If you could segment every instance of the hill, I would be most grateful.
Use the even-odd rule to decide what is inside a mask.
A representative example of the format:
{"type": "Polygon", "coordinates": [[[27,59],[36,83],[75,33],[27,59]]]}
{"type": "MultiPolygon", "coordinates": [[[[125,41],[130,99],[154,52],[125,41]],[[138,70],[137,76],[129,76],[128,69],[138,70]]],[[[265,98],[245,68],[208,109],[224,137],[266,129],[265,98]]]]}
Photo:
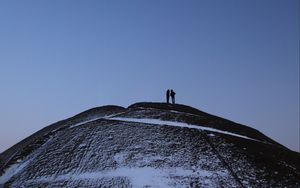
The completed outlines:
{"type": "Polygon", "coordinates": [[[0,187],[154,187],[300,187],[300,154],[292,151],[271,139],[253,128],[224,119],[185,105],[174,105],[163,103],[137,103],[126,108],[115,106],[107,106],[99,107],[88,110],[68,119],[52,124],[37,132],[0,154],[0,187]]]}

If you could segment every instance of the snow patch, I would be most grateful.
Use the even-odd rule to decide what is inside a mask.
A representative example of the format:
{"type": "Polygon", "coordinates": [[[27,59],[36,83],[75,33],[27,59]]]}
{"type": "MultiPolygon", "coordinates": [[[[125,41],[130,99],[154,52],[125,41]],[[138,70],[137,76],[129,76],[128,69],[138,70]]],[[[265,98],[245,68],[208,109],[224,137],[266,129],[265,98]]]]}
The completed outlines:
{"type": "MultiPolygon", "coordinates": [[[[149,167],[141,167],[143,168],[135,167],[131,168],[127,167],[121,167],[123,168],[118,168],[114,170],[103,171],[95,172],[89,172],[77,174],[66,174],[58,176],[43,177],[36,179],[31,180],[28,182],[49,182],[67,180],[82,180],[86,179],[91,180],[95,180],[103,178],[107,178],[122,177],[127,178],[131,181],[132,187],[149,187],[147,186],[156,187],[171,187],[172,182],[172,178],[180,176],[181,177],[210,177],[217,172],[212,172],[204,170],[200,170],[196,171],[180,168],[176,168],[160,169],[149,167]]],[[[218,173],[216,174],[223,175],[229,175],[223,172],[218,173]]]]}
{"type": "Polygon", "coordinates": [[[6,169],[5,169],[4,173],[0,176],[0,188],[2,183],[3,184],[10,180],[11,178],[20,172],[31,162],[39,155],[45,145],[47,145],[52,139],[51,137],[47,142],[42,145],[36,152],[27,157],[27,159],[22,162],[21,158],[16,161],[18,162],[12,165],[6,169]]]}
{"type": "Polygon", "coordinates": [[[3,173],[1,177],[0,175],[0,185],[5,183],[16,174],[26,167],[27,165],[30,161],[28,161],[21,163],[17,163],[12,165],[8,168],[5,170],[4,175],[3,173]]]}
{"type": "Polygon", "coordinates": [[[124,153],[118,153],[114,155],[114,159],[117,163],[118,164],[122,164],[125,160],[127,155],[124,153]]]}

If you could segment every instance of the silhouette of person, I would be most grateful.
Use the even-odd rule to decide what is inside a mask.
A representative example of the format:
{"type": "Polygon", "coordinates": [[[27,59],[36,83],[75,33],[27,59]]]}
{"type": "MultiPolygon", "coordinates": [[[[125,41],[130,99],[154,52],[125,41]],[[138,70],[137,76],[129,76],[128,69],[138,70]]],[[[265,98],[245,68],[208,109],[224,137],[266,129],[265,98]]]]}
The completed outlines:
{"type": "Polygon", "coordinates": [[[169,88],[166,92],[166,100],[169,105],[170,92],[169,88]]]}
{"type": "Polygon", "coordinates": [[[170,95],[172,99],[172,104],[175,104],[175,94],[176,94],[171,88],[170,95]]]}

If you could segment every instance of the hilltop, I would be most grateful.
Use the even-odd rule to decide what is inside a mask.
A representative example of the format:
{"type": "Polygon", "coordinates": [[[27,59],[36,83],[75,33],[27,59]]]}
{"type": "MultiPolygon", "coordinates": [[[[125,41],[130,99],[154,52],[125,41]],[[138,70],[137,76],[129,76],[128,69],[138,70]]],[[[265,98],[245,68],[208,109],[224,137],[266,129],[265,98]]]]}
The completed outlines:
{"type": "Polygon", "coordinates": [[[188,106],[177,104],[173,105],[164,103],[148,103],[144,102],[131,105],[126,108],[114,105],[98,107],[85,111],[68,119],[57,122],[42,129],[0,154],[0,187],[97,187],[101,186],[106,187],[300,187],[300,154],[292,151],[253,128],[199,110],[188,106]]]}

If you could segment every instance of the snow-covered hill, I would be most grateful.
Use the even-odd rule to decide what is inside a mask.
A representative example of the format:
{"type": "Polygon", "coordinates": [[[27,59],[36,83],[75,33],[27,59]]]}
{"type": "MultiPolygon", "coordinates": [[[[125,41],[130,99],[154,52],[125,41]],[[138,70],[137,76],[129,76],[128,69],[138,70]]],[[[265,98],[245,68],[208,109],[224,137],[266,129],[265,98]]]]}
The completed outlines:
{"type": "Polygon", "coordinates": [[[277,143],[256,130],[184,105],[170,105],[162,103],[138,103],[126,108],[115,106],[107,106],[91,109],[66,120],[55,123],[41,130],[4,152],[0,156],[0,187],[300,187],[300,155],[277,143]]]}

